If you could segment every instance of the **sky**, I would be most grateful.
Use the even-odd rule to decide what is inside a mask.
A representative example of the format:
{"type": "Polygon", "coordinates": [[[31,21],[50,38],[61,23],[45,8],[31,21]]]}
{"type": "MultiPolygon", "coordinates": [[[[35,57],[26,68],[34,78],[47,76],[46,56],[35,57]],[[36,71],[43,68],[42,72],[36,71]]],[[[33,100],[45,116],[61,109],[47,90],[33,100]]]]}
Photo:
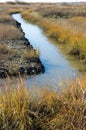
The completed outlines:
{"type": "MultiPolygon", "coordinates": [[[[86,2],[86,0],[20,0],[18,1],[29,2],[53,2],[51,3],[56,2],[86,2]]],[[[13,1],[14,2],[16,0],[0,0],[0,2],[2,2],[13,1]]]]}

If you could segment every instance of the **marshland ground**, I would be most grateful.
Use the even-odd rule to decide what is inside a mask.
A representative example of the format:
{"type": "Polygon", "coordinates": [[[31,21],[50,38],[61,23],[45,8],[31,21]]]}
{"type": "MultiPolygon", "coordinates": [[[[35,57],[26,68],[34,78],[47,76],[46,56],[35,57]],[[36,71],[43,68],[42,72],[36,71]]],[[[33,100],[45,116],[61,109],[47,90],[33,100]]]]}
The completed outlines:
{"type": "MultiPolygon", "coordinates": [[[[17,75],[19,71],[19,67],[23,67],[27,61],[30,62],[26,65],[26,69],[29,64],[30,68],[33,63],[34,67],[39,66],[39,71],[42,66],[39,60],[39,53],[35,51],[28,41],[25,38],[19,23],[13,20],[10,14],[20,12],[23,18],[35,24],[37,24],[43,29],[45,34],[50,38],[55,39],[55,44],[59,45],[60,48],[64,54],[70,55],[76,59],[78,63],[83,64],[86,68],[86,3],[66,4],[68,3],[56,4],[44,4],[40,3],[32,4],[16,3],[8,3],[4,4],[0,4],[0,67],[1,77],[5,77],[8,71],[9,76],[13,76],[17,75]]],[[[21,79],[20,77],[19,79],[18,89],[11,89],[12,84],[8,81],[5,92],[0,92],[0,130],[85,130],[86,128],[86,77],[84,74],[81,78],[77,78],[76,81],[70,82],[63,84],[63,88],[59,93],[46,87],[40,89],[34,86],[32,93],[27,89],[21,79]]]]}
{"type": "MultiPolygon", "coordinates": [[[[32,47],[30,46],[28,41],[25,38],[21,28],[19,24],[13,20],[13,19],[10,14],[14,13],[21,12],[22,17],[30,22],[37,24],[41,27],[49,38],[53,39],[55,44],[59,47],[61,51],[67,55],[68,58],[68,55],[70,60],[71,58],[72,64],[73,64],[81,71],[86,71],[86,21],[86,4],[84,3],[79,3],[71,4],[73,3],[67,4],[69,3],[54,4],[50,4],[48,3],[44,4],[40,3],[32,4],[31,3],[27,5],[28,4],[20,3],[22,4],[10,3],[5,4],[0,4],[0,41],[0,45],[1,63],[3,66],[1,65],[1,77],[6,77],[6,74],[13,75],[17,75],[19,70],[20,74],[24,73],[25,69],[27,70],[27,74],[32,74],[32,72],[29,72],[29,68],[27,67],[29,63],[30,67],[34,65],[36,72],[36,65],[37,67],[36,61],[39,56],[39,51],[34,51],[32,47]],[[23,67],[24,65],[28,60],[28,64],[27,63],[26,67],[23,67]],[[31,65],[31,59],[33,63],[31,65]],[[19,53],[19,48],[21,48],[19,53]],[[25,44],[27,45],[25,47],[24,43],[25,44]],[[24,48],[26,47],[27,49],[24,48]],[[8,60],[7,62],[5,61],[8,60]],[[9,68],[8,66],[9,63],[9,68]]],[[[44,72],[43,68],[42,67],[40,63],[39,68],[39,69],[37,73],[44,72]]]]}
{"type": "Polygon", "coordinates": [[[24,8],[26,7],[21,5],[1,4],[0,16],[0,77],[3,78],[7,77],[7,75],[12,76],[17,76],[20,72],[21,76],[23,74],[29,75],[43,73],[44,71],[43,65],[39,59],[39,52],[33,49],[29,42],[25,37],[25,35],[21,27],[20,23],[14,21],[11,15],[13,13],[19,12],[22,7],[24,8]]]}

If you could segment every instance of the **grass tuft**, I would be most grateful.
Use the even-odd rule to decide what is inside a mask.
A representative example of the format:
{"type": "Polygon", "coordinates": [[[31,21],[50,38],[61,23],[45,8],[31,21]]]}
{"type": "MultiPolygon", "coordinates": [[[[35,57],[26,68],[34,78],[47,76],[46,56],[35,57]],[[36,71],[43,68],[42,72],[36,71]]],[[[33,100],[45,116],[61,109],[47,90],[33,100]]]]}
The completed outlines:
{"type": "Polygon", "coordinates": [[[0,40],[5,40],[6,39],[11,40],[22,39],[23,37],[23,33],[20,32],[17,28],[12,25],[6,25],[0,24],[0,40]]]}
{"type": "Polygon", "coordinates": [[[70,83],[59,93],[54,90],[46,89],[42,88],[37,92],[40,93],[34,96],[35,91],[34,89],[32,95],[29,90],[24,86],[24,84],[20,78],[18,86],[16,89],[12,89],[11,87],[11,83],[10,82],[8,88],[7,86],[5,91],[3,94],[0,90],[0,129],[10,129],[17,130],[15,129],[26,130],[58,130],[63,130],[63,129],[67,130],[71,129],[76,130],[85,130],[86,126],[86,85],[85,87],[86,82],[86,78],[82,78],[84,79],[78,79],[75,81],[71,83],[70,83]]]}

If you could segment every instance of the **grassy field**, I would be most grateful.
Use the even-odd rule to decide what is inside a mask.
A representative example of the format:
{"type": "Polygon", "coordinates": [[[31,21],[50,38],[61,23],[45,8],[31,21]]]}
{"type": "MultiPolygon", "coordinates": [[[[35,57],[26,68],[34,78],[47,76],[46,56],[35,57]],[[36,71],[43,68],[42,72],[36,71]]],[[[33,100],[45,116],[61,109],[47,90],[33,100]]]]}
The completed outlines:
{"type": "MultiPolygon", "coordinates": [[[[82,76],[84,77],[78,78],[74,81],[70,81],[66,83],[62,83],[62,88],[59,92],[55,90],[47,88],[47,86],[42,87],[44,88],[39,88],[36,86],[33,87],[32,90],[28,89],[28,85],[27,87],[20,77],[18,83],[16,90],[14,84],[11,83],[11,80],[7,79],[7,83],[4,91],[0,90],[0,130],[86,130],[86,76],[82,76]],[[11,87],[14,86],[14,88],[11,87]]],[[[27,5],[14,5],[4,4],[3,9],[6,12],[0,12],[0,64],[3,59],[7,61],[11,58],[13,59],[17,56],[22,56],[22,61],[27,59],[35,56],[39,57],[39,52],[35,52],[32,48],[28,54],[28,49],[23,49],[19,51],[13,48],[9,48],[8,41],[12,42],[18,40],[16,43],[18,48],[22,42],[20,39],[22,39],[23,34],[16,28],[15,23],[9,14],[15,12],[22,12],[22,16],[26,19],[33,23],[35,23],[42,27],[44,31],[49,36],[57,40],[56,44],[61,44],[66,46],[66,53],[73,55],[78,58],[86,65],[86,21],[86,5],[71,5],[63,4],[59,5],[51,4],[39,4],[31,5],[33,4],[27,5]]],[[[11,70],[15,72],[16,64],[7,64],[12,68],[11,70]]],[[[2,8],[2,4],[1,3],[0,8],[2,8]]],[[[3,90],[3,84],[2,87],[3,90]]]]}
{"type": "Polygon", "coordinates": [[[82,63],[86,64],[86,31],[86,4],[69,5],[61,4],[41,4],[41,8],[40,6],[37,6],[37,8],[30,8],[30,9],[26,11],[22,11],[22,16],[27,20],[33,23],[35,23],[39,25],[39,26],[43,28],[44,32],[49,36],[47,37],[53,38],[55,39],[57,44],[59,43],[66,44],[64,45],[65,51],[66,53],[74,56],[78,58],[82,63]]]}
{"type": "Polygon", "coordinates": [[[78,78],[76,81],[68,83],[62,86],[65,88],[63,89],[58,93],[57,91],[50,89],[46,88],[37,88],[35,85],[32,90],[28,90],[21,79],[19,79],[19,83],[17,89],[12,89],[12,87],[11,82],[8,82],[7,86],[6,84],[6,89],[3,94],[1,91],[0,94],[0,130],[85,130],[86,128],[86,82],[86,77],[85,77],[81,79],[78,78]]]}

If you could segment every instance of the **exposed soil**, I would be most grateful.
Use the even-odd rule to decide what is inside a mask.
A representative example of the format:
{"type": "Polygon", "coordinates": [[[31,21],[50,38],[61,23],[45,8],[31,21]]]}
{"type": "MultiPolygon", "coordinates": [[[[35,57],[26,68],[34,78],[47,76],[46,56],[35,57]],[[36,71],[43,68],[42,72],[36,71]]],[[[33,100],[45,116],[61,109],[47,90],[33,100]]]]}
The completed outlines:
{"type": "Polygon", "coordinates": [[[44,67],[41,62],[39,58],[39,55],[37,55],[36,50],[34,50],[32,46],[31,46],[29,41],[25,38],[25,35],[21,27],[21,24],[16,21],[12,19],[8,21],[4,20],[3,19],[3,23],[1,19],[0,24],[3,25],[7,25],[11,26],[11,25],[17,28],[20,33],[21,35],[22,33],[21,37],[14,39],[10,36],[10,38],[7,37],[7,36],[2,39],[0,39],[0,78],[6,78],[8,76],[18,76],[19,74],[24,75],[34,75],[42,73],[44,73],[44,67]]]}

